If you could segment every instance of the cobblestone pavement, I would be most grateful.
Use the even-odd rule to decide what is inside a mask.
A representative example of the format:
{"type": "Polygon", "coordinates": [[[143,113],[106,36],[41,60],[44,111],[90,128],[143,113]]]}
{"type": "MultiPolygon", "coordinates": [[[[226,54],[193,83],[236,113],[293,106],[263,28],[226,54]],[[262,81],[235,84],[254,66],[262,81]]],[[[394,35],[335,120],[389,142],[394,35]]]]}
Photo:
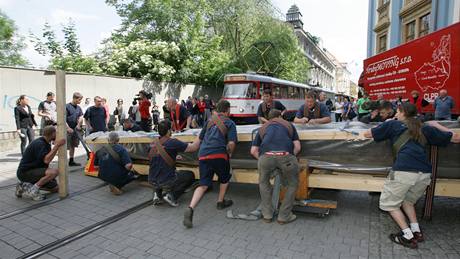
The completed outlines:
{"type": "MultiPolygon", "coordinates": [[[[207,194],[195,212],[194,228],[186,229],[181,225],[184,209],[191,197],[191,192],[181,197],[179,208],[171,208],[164,205],[157,207],[150,206],[49,253],[40,258],[383,258],[460,258],[460,199],[436,198],[432,222],[420,221],[428,240],[418,245],[419,249],[413,250],[394,245],[388,238],[388,233],[398,230],[387,214],[378,210],[378,195],[371,195],[365,192],[338,191],[332,190],[317,190],[312,193],[315,198],[338,200],[338,208],[324,219],[312,214],[300,214],[295,222],[282,226],[275,223],[268,224],[261,221],[245,221],[225,219],[225,211],[216,210],[217,187],[213,192],[207,194]]],[[[0,258],[15,258],[40,247],[118,213],[151,198],[151,190],[136,183],[132,183],[126,187],[126,193],[118,197],[111,195],[106,187],[66,199],[57,203],[5,219],[0,220],[0,258]]],[[[231,184],[228,196],[235,201],[232,209],[238,212],[249,212],[258,205],[258,190],[256,185],[231,184]]],[[[16,199],[12,189],[0,190],[1,214],[36,202],[16,199]]],[[[11,170],[19,161],[1,160],[7,156],[0,153],[0,187],[15,182],[14,175],[11,170]]],[[[98,179],[84,176],[77,172],[70,174],[71,192],[100,184],[98,179]]],[[[417,208],[421,215],[422,201],[417,208]]]]}

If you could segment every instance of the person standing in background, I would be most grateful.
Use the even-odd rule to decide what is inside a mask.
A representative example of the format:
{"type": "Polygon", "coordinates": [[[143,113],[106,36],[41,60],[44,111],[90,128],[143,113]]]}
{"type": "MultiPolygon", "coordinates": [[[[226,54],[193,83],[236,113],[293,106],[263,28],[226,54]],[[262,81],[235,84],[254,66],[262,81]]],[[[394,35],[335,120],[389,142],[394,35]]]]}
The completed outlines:
{"type": "Polygon", "coordinates": [[[104,107],[106,114],[106,124],[108,124],[110,117],[109,107],[107,103],[107,99],[105,98],[100,99],[102,100],[102,107],[104,107]]]}
{"type": "Polygon", "coordinates": [[[212,101],[207,94],[206,96],[205,94],[204,100],[206,107],[205,105],[204,117],[204,121],[207,121],[211,116],[212,101]]]}
{"type": "Polygon", "coordinates": [[[95,133],[93,132],[103,131],[103,132],[107,131],[107,114],[104,107],[102,105],[102,98],[98,96],[97,96],[95,97],[94,98],[94,106],[89,107],[86,111],[84,115],[85,120],[88,132],[88,134],[95,133]]]}
{"type": "Polygon", "coordinates": [[[83,118],[83,114],[81,109],[79,105],[83,97],[80,93],[76,92],[73,95],[72,101],[66,105],[66,112],[67,134],[67,148],[69,151],[69,159],[68,166],[80,166],[80,164],[75,162],[74,159],[75,148],[78,147],[80,138],[78,134],[80,134],[82,127],[83,118]]]}
{"type": "Polygon", "coordinates": [[[370,111],[369,110],[365,110],[363,107],[364,104],[370,101],[369,99],[369,95],[368,93],[364,93],[362,98],[359,98],[357,102],[358,114],[358,120],[370,113],[370,111]]]}
{"type": "Polygon", "coordinates": [[[165,99],[164,104],[162,108],[164,115],[163,113],[163,117],[166,121],[167,118],[167,120],[171,120],[170,113],[169,108],[168,110],[167,99],[166,101],[165,99]]]}
{"type": "Polygon", "coordinates": [[[334,105],[335,109],[335,121],[337,122],[341,122],[343,118],[342,119],[343,109],[344,103],[342,98],[343,98],[342,96],[338,96],[337,100],[334,105]]]}
{"type": "Polygon", "coordinates": [[[454,101],[452,97],[447,95],[447,90],[444,89],[440,91],[439,95],[435,100],[433,104],[435,111],[435,120],[451,120],[451,111],[454,107],[454,101]]]}
{"type": "Polygon", "coordinates": [[[118,99],[117,101],[117,105],[113,113],[113,115],[117,116],[118,122],[121,128],[126,117],[126,114],[123,107],[123,99],[118,99]]]}
{"type": "Polygon", "coordinates": [[[29,141],[29,145],[34,139],[34,133],[33,126],[38,126],[34,118],[34,115],[29,105],[29,100],[26,95],[20,95],[16,103],[16,107],[14,109],[15,120],[18,134],[19,134],[21,141],[21,154],[24,154],[27,144],[27,138],[29,141]]]}
{"type": "Polygon", "coordinates": [[[151,132],[152,130],[151,119],[150,110],[151,102],[148,100],[152,97],[146,91],[142,90],[139,93],[139,110],[141,118],[140,127],[146,132],[151,132]]]}
{"type": "Polygon", "coordinates": [[[38,107],[38,114],[41,118],[40,133],[40,135],[42,135],[43,129],[45,126],[52,125],[56,125],[57,123],[57,119],[56,104],[54,100],[55,96],[53,92],[48,92],[46,98],[46,100],[41,102],[38,107]]]}

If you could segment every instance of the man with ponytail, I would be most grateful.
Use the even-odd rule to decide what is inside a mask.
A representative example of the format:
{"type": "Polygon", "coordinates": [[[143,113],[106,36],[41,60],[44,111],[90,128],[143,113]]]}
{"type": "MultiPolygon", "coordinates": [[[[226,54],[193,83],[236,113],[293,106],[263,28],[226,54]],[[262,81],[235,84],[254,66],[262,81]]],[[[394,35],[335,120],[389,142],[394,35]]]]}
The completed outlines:
{"type": "Polygon", "coordinates": [[[380,209],[388,211],[393,219],[402,230],[400,233],[392,234],[389,236],[392,241],[403,246],[413,248],[417,248],[417,243],[424,242],[424,237],[418,223],[414,206],[419,198],[424,194],[426,188],[430,183],[432,167],[427,157],[425,145],[447,146],[450,142],[460,143],[460,136],[457,134],[435,122],[431,122],[424,126],[417,116],[417,108],[414,104],[408,103],[403,103],[397,110],[396,116],[397,120],[393,120],[387,121],[365,133],[365,137],[372,138],[376,141],[390,140],[393,148],[394,163],[388,177],[385,181],[379,204],[380,209]],[[407,224],[406,215],[409,220],[410,224],[407,224]]]}

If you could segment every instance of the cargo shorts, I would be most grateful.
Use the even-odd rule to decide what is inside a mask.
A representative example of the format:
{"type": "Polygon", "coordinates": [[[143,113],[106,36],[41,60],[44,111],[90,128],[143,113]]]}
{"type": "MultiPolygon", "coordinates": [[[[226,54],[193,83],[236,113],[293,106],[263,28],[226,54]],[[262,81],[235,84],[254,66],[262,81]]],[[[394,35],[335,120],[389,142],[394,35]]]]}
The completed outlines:
{"type": "Polygon", "coordinates": [[[388,176],[384,183],[383,190],[380,197],[379,206],[381,210],[388,211],[392,211],[396,210],[400,208],[403,202],[407,202],[414,205],[417,201],[424,193],[431,180],[431,174],[429,173],[416,172],[396,171],[390,171],[388,176]]]}

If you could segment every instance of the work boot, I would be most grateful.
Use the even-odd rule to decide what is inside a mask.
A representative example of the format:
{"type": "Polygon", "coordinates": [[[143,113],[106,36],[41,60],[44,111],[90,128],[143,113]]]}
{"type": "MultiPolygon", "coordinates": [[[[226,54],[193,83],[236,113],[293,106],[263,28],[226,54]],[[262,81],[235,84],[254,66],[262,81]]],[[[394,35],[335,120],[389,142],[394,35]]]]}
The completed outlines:
{"type": "Polygon", "coordinates": [[[220,210],[224,209],[233,205],[233,201],[231,200],[225,200],[225,199],[221,202],[217,202],[217,209],[220,210]]]}
{"type": "Polygon", "coordinates": [[[111,192],[115,195],[120,195],[124,192],[123,191],[116,187],[117,186],[109,185],[109,188],[111,192]]]}
{"type": "Polygon", "coordinates": [[[167,202],[170,206],[175,207],[177,207],[179,205],[174,197],[175,196],[171,193],[168,193],[163,196],[163,200],[167,202]]]}
{"type": "Polygon", "coordinates": [[[296,215],[292,214],[291,214],[289,218],[286,220],[285,221],[281,220],[277,220],[277,222],[281,225],[287,224],[292,222],[296,220],[296,215]]]}
{"type": "Polygon", "coordinates": [[[22,195],[24,191],[23,186],[21,182],[17,183],[15,192],[15,196],[18,198],[22,198],[22,195]]]}
{"type": "Polygon", "coordinates": [[[187,228],[192,228],[193,226],[193,209],[189,207],[185,209],[184,216],[183,225],[187,228]]]}

